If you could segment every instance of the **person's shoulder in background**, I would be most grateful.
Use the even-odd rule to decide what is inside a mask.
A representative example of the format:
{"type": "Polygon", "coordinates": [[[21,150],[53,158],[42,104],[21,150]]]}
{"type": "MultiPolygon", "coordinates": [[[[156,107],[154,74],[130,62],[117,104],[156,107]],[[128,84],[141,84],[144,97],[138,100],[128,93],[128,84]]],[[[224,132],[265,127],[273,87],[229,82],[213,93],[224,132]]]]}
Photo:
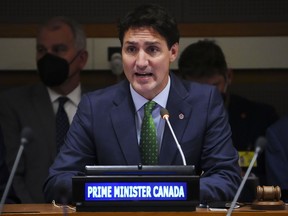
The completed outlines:
{"type": "MultiPolygon", "coordinates": [[[[276,122],[272,125],[271,126],[270,128],[274,129],[273,128],[277,129],[275,128],[282,130],[282,131],[286,131],[287,132],[288,120],[288,115],[286,115],[282,117],[276,122]]],[[[287,136],[288,136],[288,132],[287,134],[286,132],[287,136]]]]}
{"type": "Polygon", "coordinates": [[[238,150],[246,150],[254,151],[254,145],[259,136],[265,136],[267,128],[277,121],[280,118],[275,108],[271,105],[250,100],[239,95],[231,94],[229,100],[228,110],[229,118],[229,122],[231,126],[232,134],[232,139],[235,146],[238,150]]]}
{"type": "Polygon", "coordinates": [[[249,119],[253,119],[257,120],[257,125],[260,124],[264,127],[266,128],[275,122],[279,119],[279,116],[276,110],[272,105],[264,103],[253,101],[238,95],[232,94],[231,93],[229,100],[229,104],[228,109],[229,115],[234,115],[234,114],[243,119],[247,118],[249,119]]]}
{"type": "Polygon", "coordinates": [[[269,174],[267,178],[267,183],[270,185],[275,185],[280,186],[281,190],[281,198],[284,202],[288,203],[288,178],[287,174],[288,168],[287,170],[288,152],[288,135],[287,131],[288,125],[288,115],[282,117],[268,128],[266,134],[267,141],[268,141],[266,149],[266,172],[269,174]]]}
{"type": "Polygon", "coordinates": [[[13,87],[3,90],[0,91],[0,97],[3,98],[9,98],[14,99],[10,97],[17,96],[25,97],[28,95],[32,94],[36,92],[39,92],[39,90],[46,89],[46,87],[41,83],[37,83],[30,85],[26,85],[15,87],[13,87]]]}

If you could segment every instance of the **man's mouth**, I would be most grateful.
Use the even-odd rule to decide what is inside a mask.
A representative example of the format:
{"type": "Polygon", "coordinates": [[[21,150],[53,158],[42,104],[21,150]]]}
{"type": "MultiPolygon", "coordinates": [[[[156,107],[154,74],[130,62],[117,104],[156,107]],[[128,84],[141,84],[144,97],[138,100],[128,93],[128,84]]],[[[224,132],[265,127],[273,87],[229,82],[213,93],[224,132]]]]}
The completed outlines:
{"type": "Polygon", "coordinates": [[[136,76],[143,77],[149,77],[153,75],[152,73],[135,73],[136,76]]]}

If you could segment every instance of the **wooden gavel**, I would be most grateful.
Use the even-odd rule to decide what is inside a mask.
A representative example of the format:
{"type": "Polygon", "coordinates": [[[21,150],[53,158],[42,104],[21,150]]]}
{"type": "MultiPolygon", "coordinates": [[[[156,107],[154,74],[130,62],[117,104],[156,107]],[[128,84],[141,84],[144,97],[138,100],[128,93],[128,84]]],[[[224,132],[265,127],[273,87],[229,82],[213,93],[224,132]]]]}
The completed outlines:
{"type": "Polygon", "coordinates": [[[257,186],[257,199],[253,202],[251,207],[252,209],[263,210],[284,210],[285,208],[285,203],[281,200],[281,188],[278,186],[257,186]]]}
{"type": "Polygon", "coordinates": [[[281,190],[279,186],[257,186],[257,200],[262,201],[279,201],[281,197],[281,190]]]}

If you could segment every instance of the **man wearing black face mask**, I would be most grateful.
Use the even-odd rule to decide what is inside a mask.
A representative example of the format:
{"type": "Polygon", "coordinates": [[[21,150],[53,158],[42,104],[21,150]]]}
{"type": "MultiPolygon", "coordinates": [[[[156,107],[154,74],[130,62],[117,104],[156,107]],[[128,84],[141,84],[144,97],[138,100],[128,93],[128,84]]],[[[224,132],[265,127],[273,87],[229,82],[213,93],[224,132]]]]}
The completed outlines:
{"type": "Polygon", "coordinates": [[[45,203],[42,188],[44,181],[48,174],[48,170],[60,148],[68,128],[76,111],[81,96],[80,73],[86,64],[88,58],[88,54],[86,50],[86,37],[84,32],[78,23],[71,19],[66,17],[55,17],[42,24],[37,32],[36,45],[36,51],[37,69],[41,82],[32,86],[28,86],[12,89],[2,93],[0,99],[0,121],[2,125],[5,143],[7,143],[7,163],[9,168],[12,168],[20,142],[20,133],[22,128],[27,126],[33,130],[34,140],[25,147],[13,184],[15,190],[22,203],[45,203]],[[62,124],[60,128],[66,130],[59,130],[58,123],[62,124]]]}
{"type": "Polygon", "coordinates": [[[74,62],[81,52],[78,52],[74,58],[69,62],[63,58],[57,56],[49,53],[45,54],[42,58],[38,60],[37,65],[40,78],[45,85],[51,87],[55,87],[60,85],[64,83],[69,77],[70,65],[74,62]]]}
{"type": "MultiPolygon", "coordinates": [[[[232,132],[232,140],[234,145],[238,151],[240,156],[248,157],[244,161],[245,163],[240,164],[244,172],[253,156],[255,142],[259,136],[264,136],[267,127],[277,120],[278,116],[275,110],[272,106],[265,104],[254,102],[240,96],[234,94],[230,94],[229,87],[231,85],[233,74],[232,70],[228,69],[224,54],[220,47],[213,41],[207,40],[201,40],[191,44],[184,49],[180,56],[178,64],[180,73],[185,79],[215,85],[221,93],[229,115],[229,121],[232,132]]],[[[253,168],[252,172],[259,177],[260,184],[265,186],[266,180],[264,154],[261,154],[258,158],[257,167],[253,168]]]]}

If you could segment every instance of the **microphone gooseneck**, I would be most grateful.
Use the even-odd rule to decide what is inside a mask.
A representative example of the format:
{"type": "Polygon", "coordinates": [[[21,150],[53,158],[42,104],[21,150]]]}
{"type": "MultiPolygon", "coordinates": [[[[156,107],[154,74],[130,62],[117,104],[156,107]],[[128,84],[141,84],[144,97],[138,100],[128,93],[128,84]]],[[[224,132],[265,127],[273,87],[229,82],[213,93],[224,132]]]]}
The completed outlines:
{"type": "Polygon", "coordinates": [[[260,153],[262,152],[267,142],[266,138],[264,137],[259,137],[256,141],[255,146],[255,150],[254,155],[245,174],[239,187],[234,198],[228,211],[226,215],[226,216],[230,216],[233,210],[240,195],[251,171],[254,164],[259,154],[260,153]]]}
{"type": "Polygon", "coordinates": [[[0,215],[2,214],[2,210],[7,197],[9,191],[15,174],[17,168],[25,145],[31,141],[33,137],[33,134],[31,129],[27,127],[24,127],[21,133],[20,146],[15,160],[10,174],[3,194],[1,199],[0,206],[0,215]]]}
{"type": "Polygon", "coordinates": [[[172,134],[178,149],[182,158],[183,164],[184,165],[186,165],[186,160],[184,154],[180,145],[178,141],[171,125],[169,119],[169,113],[167,109],[163,108],[160,111],[161,117],[165,120],[166,120],[167,123],[172,134]]]}

